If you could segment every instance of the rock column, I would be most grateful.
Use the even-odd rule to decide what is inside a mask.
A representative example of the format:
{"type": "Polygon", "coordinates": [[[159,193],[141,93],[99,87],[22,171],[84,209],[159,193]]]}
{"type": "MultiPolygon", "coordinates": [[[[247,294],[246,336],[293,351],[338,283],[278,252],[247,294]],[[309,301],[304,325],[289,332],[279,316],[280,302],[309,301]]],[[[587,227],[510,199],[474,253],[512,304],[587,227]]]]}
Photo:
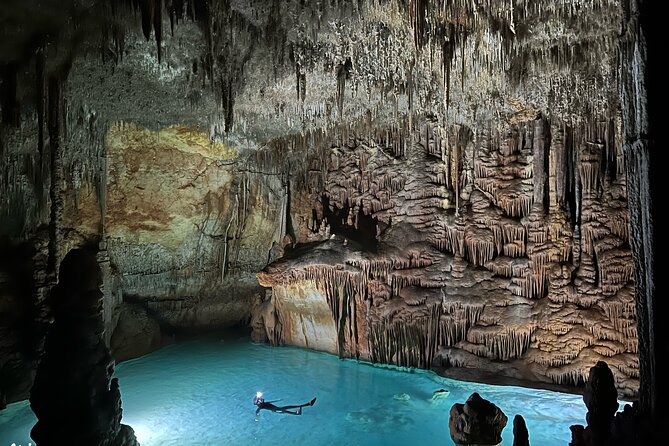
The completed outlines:
{"type": "Polygon", "coordinates": [[[588,409],[586,416],[587,426],[575,425],[569,427],[573,436],[569,446],[598,446],[629,445],[644,444],[635,442],[621,442],[622,436],[628,434],[622,424],[618,422],[618,433],[614,424],[614,419],[619,406],[617,393],[612,372],[605,361],[598,361],[590,370],[588,379],[583,395],[584,402],[588,409]]]}
{"type": "Polygon", "coordinates": [[[53,322],[47,334],[43,356],[39,364],[30,396],[30,404],[38,420],[30,433],[37,446],[65,445],[100,446],[138,446],[133,429],[121,423],[122,414],[120,393],[117,379],[113,378],[114,362],[104,340],[104,324],[102,314],[102,274],[94,255],[84,250],[72,250],[61,263],[59,280],[50,297],[50,303],[53,313],[53,322]]]}

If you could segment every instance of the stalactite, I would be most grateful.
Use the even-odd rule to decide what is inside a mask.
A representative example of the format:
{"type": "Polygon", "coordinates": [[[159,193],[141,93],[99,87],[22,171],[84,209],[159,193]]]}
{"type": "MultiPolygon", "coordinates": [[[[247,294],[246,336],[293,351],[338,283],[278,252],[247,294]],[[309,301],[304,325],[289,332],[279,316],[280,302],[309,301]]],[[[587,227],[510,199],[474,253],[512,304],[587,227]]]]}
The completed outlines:
{"type": "Polygon", "coordinates": [[[436,354],[436,349],[439,344],[438,336],[441,312],[439,304],[430,308],[424,317],[402,321],[379,321],[372,324],[370,328],[370,347],[371,361],[376,363],[391,364],[406,367],[430,368],[436,354]]]}
{"type": "Polygon", "coordinates": [[[493,235],[491,231],[481,230],[470,230],[465,232],[465,239],[464,239],[467,257],[475,266],[479,265],[483,265],[494,258],[497,254],[496,245],[493,240],[493,235]]]}
{"type": "Polygon", "coordinates": [[[344,102],[346,86],[346,81],[350,75],[352,67],[352,63],[350,58],[347,58],[344,62],[340,63],[337,67],[336,75],[337,83],[336,101],[338,109],[338,119],[343,120],[344,102]]]}
{"type": "Polygon", "coordinates": [[[170,27],[171,35],[174,36],[174,32],[175,26],[178,22],[182,15],[184,11],[184,0],[168,0],[166,6],[167,10],[170,20],[170,27]]]}
{"type": "Polygon", "coordinates": [[[579,172],[581,179],[581,183],[583,186],[583,191],[587,193],[597,190],[598,182],[600,171],[600,165],[594,160],[589,161],[584,161],[580,166],[579,172]]]}
{"type": "Polygon", "coordinates": [[[519,195],[515,192],[499,191],[501,192],[497,192],[496,202],[505,212],[509,217],[521,217],[527,215],[534,204],[533,197],[523,195],[519,195]]]}
{"type": "Polygon", "coordinates": [[[445,105],[447,111],[450,107],[451,81],[451,68],[454,57],[456,44],[455,39],[456,33],[454,24],[450,23],[440,26],[438,29],[438,35],[440,35],[442,39],[441,49],[442,65],[442,73],[444,80],[443,89],[444,87],[445,105]]]}
{"type": "Polygon", "coordinates": [[[232,212],[229,218],[224,235],[223,240],[223,250],[221,262],[221,275],[220,279],[222,282],[225,278],[226,270],[228,262],[229,235],[231,225],[238,215],[239,199],[238,194],[236,194],[235,199],[237,210],[232,212]]]}
{"type": "Polygon", "coordinates": [[[635,338],[636,333],[635,314],[634,302],[606,301],[603,302],[599,303],[599,305],[605,313],[607,320],[611,321],[613,328],[616,332],[624,333],[626,338],[635,338]]]}
{"type": "Polygon", "coordinates": [[[35,58],[35,70],[36,86],[35,107],[37,114],[37,131],[38,135],[37,158],[34,164],[34,179],[36,202],[39,210],[46,208],[46,199],[44,195],[44,174],[43,170],[46,133],[47,109],[46,103],[48,103],[46,91],[47,91],[46,80],[46,57],[44,48],[39,48],[36,53],[35,58]]]}
{"type": "Polygon", "coordinates": [[[583,386],[587,380],[589,371],[585,370],[581,370],[570,367],[564,367],[560,368],[547,370],[547,375],[555,384],[570,386],[583,386]]]}
{"type": "Polygon", "coordinates": [[[139,4],[141,13],[141,22],[143,34],[147,41],[149,40],[151,36],[155,13],[155,0],[141,0],[139,4]]]}
{"type": "MultiPolygon", "coordinates": [[[[430,288],[445,280],[468,300],[471,282],[513,302],[549,297],[543,302],[530,302],[547,318],[564,316],[552,312],[558,303],[572,303],[579,311],[596,307],[602,299],[626,298],[631,288],[622,255],[628,232],[624,209],[595,203],[623,195],[616,188],[624,187],[624,178],[613,179],[612,171],[619,169],[619,142],[612,134],[610,122],[581,114],[581,97],[569,97],[575,109],[565,112],[548,106],[546,119],[523,102],[528,95],[527,85],[517,85],[518,103],[504,104],[518,109],[509,128],[475,129],[475,140],[462,144],[459,127],[445,123],[461,120],[463,92],[476,76],[497,71],[508,73],[505,82],[555,63],[555,79],[549,80],[547,101],[558,101],[565,86],[567,72],[581,83],[580,64],[595,63],[584,60],[587,44],[567,42],[572,36],[541,43],[521,25],[528,16],[535,24],[548,23],[556,17],[570,17],[577,24],[589,19],[568,15],[587,7],[567,2],[537,5],[484,2],[483,6],[464,1],[406,2],[398,7],[400,17],[411,25],[416,53],[404,58],[395,83],[383,85],[400,124],[380,129],[373,126],[374,115],[365,126],[330,127],[324,134],[326,148],[314,150],[314,144],[295,138],[262,161],[267,165],[284,162],[307,147],[309,169],[294,175],[296,190],[309,190],[342,212],[335,217],[350,228],[360,228],[360,214],[373,216],[386,225],[376,233],[396,246],[399,242],[389,234],[401,225],[409,225],[437,251],[431,268],[414,266],[427,261],[404,252],[345,260],[335,264],[354,279],[360,290],[347,288],[345,280],[322,264],[307,274],[299,260],[292,264],[298,272],[288,271],[289,281],[311,276],[328,298],[338,331],[340,354],[349,350],[342,345],[366,328],[355,328],[352,293],[367,293],[369,308],[369,346],[373,359],[386,363],[413,364],[428,360],[436,345],[453,346],[466,338],[473,325],[441,309],[438,315],[424,316],[431,306],[430,288]],[[421,124],[401,116],[401,107],[418,110],[422,101],[431,100],[409,93],[422,82],[420,64],[428,64],[441,47],[442,76],[443,92],[448,112],[439,109],[435,124],[421,124]],[[451,82],[451,69],[460,74],[460,82],[451,82]],[[486,32],[469,32],[476,26],[486,26],[486,32]],[[413,176],[421,180],[417,188],[413,176]]],[[[534,361],[534,349],[528,352],[529,338],[523,325],[517,333],[504,332],[489,336],[475,332],[469,336],[477,344],[466,347],[477,354],[509,359],[526,355],[534,361]]],[[[333,116],[344,114],[344,98],[353,97],[364,89],[362,60],[353,48],[351,62],[356,74],[347,80],[341,69],[348,52],[335,52],[329,69],[337,71],[333,116]]],[[[575,341],[562,352],[537,353],[537,363],[552,367],[572,367],[583,347],[575,341]]],[[[297,103],[302,99],[303,75],[308,70],[292,47],[289,74],[294,68],[297,103]]],[[[319,231],[326,219],[317,204],[305,221],[311,232],[319,231]]],[[[624,344],[617,346],[591,344],[592,351],[613,352],[624,344]]],[[[581,374],[566,376],[554,371],[555,380],[581,381],[581,374]]],[[[602,27],[593,31],[593,42],[601,40],[602,27]]],[[[552,329],[567,338],[563,325],[552,329]]],[[[590,340],[595,338],[590,331],[579,335],[590,340]]],[[[627,330],[622,322],[613,331],[627,330]]],[[[506,101],[508,90],[499,91],[506,101]]],[[[548,29],[540,35],[552,38],[548,29]]],[[[596,7],[609,8],[598,1],[596,7]]],[[[591,318],[600,322],[604,315],[591,318]]],[[[375,38],[382,39],[377,28],[375,38]]]]}
{"type": "Polygon", "coordinates": [[[510,288],[513,294],[531,299],[535,299],[544,297],[548,289],[548,275],[545,265],[529,263],[527,264],[514,264],[512,270],[512,278],[510,288]]]}
{"type": "Polygon", "coordinates": [[[513,258],[517,258],[525,256],[526,252],[524,244],[521,242],[515,241],[504,245],[502,252],[506,256],[512,257],[513,258]]]}
{"type": "Polygon", "coordinates": [[[531,327],[526,327],[510,329],[496,326],[474,326],[467,333],[467,341],[478,344],[483,344],[487,349],[493,359],[507,360],[520,357],[529,349],[533,328],[531,327]]]}
{"type": "Polygon", "coordinates": [[[162,61],[162,21],[163,11],[162,13],[163,1],[161,0],[155,0],[153,11],[153,15],[152,19],[157,48],[157,57],[159,65],[162,61]]]}
{"type": "Polygon", "coordinates": [[[59,252],[62,238],[62,214],[63,210],[62,181],[62,163],[63,125],[64,119],[62,89],[63,79],[58,76],[53,75],[49,78],[48,91],[48,120],[50,167],[50,183],[49,196],[51,205],[49,227],[49,244],[47,268],[47,273],[55,278],[61,257],[59,252]]]}
{"type": "Polygon", "coordinates": [[[535,356],[535,362],[544,366],[552,368],[557,368],[567,366],[569,366],[578,356],[581,351],[575,350],[571,352],[554,352],[539,357],[535,356]]]}
{"type": "Polygon", "coordinates": [[[285,285],[302,281],[313,282],[326,298],[332,312],[332,317],[338,332],[338,348],[341,356],[345,356],[345,351],[359,351],[359,346],[350,344],[356,340],[355,329],[351,324],[356,324],[357,304],[367,299],[367,279],[358,272],[341,271],[330,267],[314,265],[301,270],[292,270],[288,276],[281,277],[281,283],[285,285]]]}
{"type": "Polygon", "coordinates": [[[452,167],[450,172],[453,172],[453,186],[455,194],[455,211],[457,217],[460,213],[460,172],[461,158],[459,146],[460,145],[456,144],[453,149],[452,167]]]}
{"type": "Polygon", "coordinates": [[[630,260],[630,256],[628,252],[618,248],[619,240],[608,237],[597,242],[594,247],[600,276],[600,286],[610,288],[609,292],[614,291],[628,283],[632,280],[633,274],[633,269],[630,260]]]}
{"type": "Polygon", "coordinates": [[[470,328],[478,323],[485,305],[469,305],[458,302],[448,302],[444,294],[441,307],[442,311],[440,317],[439,334],[438,332],[439,344],[443,346],[452,346],[465,339],[470,328]]]}
{"type": "Polygon", "coordinates": [[[549,210],[547,197],[548,187],[547,174],[549,170],[550,136],[550,128],[543,117],[534,121],[534,132],[532,144],[534,152],[534,164],[532,169],[534,181],[534,194],[532,199],[533,203],[543,206],[545,211],[549,210]]]}
{"type": "Polygon", "coordinates": [[[19,68],[18,63],[11,62],[0,65],[0,107],[2,111],[0,122],[8,125],[19,126],[20,118],[20,105],[17,99],[17,89],[18,85],[17,76],[19,68]]]}
{"type": "Polygon", "coordinates": [[[305,100],[306,92],[306,74],[302,72],[299,64],[297,62],[295,72],[296,70],[296,89],[297,99],[302,102],[306,101],[305,100]]]}
{"type": "Polygon", "coordinates": [[[629,377],[633,379],[639,379],[640,373],[638,363],[630,365],[626,364],[617,363],[613,366],[618,370],[625,376],[629,377]]]}

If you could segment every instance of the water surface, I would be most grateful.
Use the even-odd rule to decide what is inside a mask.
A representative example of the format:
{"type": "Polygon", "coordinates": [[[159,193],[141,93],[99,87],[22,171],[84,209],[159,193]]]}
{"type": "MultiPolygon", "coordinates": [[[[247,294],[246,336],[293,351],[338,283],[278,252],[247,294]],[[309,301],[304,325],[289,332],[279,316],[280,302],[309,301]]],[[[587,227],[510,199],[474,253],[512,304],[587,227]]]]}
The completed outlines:
{"type": "MultiPolygon", "coordinates": [[[[123,405],[123,423],[133,426],[142,446],[224,445],[235,446],[298,446],[362,446],[453,445],[448,428],[449,410],[455,402],[463,403],[474,391],[498,405],[510,419],[503,433],[503,445],[513,445],[512,420],[517,413],[524,417],[530,434],[530,443],[544,446],[567,445],[571,437],[569,425],[585,423],[586,408],[580,395],[519,387],[490,385],[451,380],[426,371],[401,371],[340,359],[333,355],[292,347],[274,347],[242,340],[199,339],[177,343],[146,356],[118,364],[115,374],[119,379],[123,405]],[[266,400],[281,400],[276,404],[300,404],[317,397],[316,405],[305,408],[301,417],[262,411],[257,417],[252,399],[256,391],[263,391],[266,400]],[[433,399],[433,392],[443,388],[450,392],[445,398],[433,399]]],[[[0,446],[26,446],[31,442],[29,431],[36,420],[26,401],[13,404],[0,413],[0,446]]]]}

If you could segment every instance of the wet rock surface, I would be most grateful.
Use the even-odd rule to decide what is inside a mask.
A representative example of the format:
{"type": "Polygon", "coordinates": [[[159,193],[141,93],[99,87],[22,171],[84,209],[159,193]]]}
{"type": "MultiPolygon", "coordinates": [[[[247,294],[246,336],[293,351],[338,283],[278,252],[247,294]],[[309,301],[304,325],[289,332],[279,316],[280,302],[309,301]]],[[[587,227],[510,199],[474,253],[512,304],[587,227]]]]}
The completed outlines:
{"type": "Polygon", "coordinates": [[[464,404],[457,403],[452,406],[450,411],[449,424],[450,435],[455,444],[460,445],[499,445],[502,440],[501,434],[508,421],[507,416],[493,403],[480,397],[479,393],[473,393],[464,404]]]}

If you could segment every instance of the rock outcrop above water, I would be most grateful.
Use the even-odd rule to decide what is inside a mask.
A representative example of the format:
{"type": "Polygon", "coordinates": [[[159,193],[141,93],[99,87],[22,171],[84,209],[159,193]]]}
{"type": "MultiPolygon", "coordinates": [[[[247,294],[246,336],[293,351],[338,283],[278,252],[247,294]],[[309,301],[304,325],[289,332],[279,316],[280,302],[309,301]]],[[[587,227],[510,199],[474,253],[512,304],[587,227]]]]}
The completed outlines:
{"type": "Polygon", "coordinates": [[[507,416],[493,403],[480,397],[479,393],[473,393],[464,404],[458,403],[454,404],[450,411],[449,424],[450,436],[456,445],[499,445],[502,440],[501,434],[508,421],[507,416]]]}
{"type": "Polygon", "coordinates": [[[612,373],[607,363],[600,361],[590,369],[589,376],[583,395],[583,399],[587,409],[586,420],[587,426],[577,425],[569,426],[573,435],[569,446],[639,446],[656,443],[652,438],[658,438],[658,433],[653,431],[650,427],[650,420],[639,411],[638,400],[631,403],[625,403],[622,411],[618,411],[620,405],[616,389],[614,385],[612,373]]]}
{"type": "Polygon", "coordinates": [[[529,434],[524,418],[518,414],[514,416],[513,423],[513,446],[530,446],[529,438],[529,434]]]}
{"type": "Polygon", "coordinates": [[[102,275],[95,256],[83,250],[72,250],[64,259],[61,265],[59,281],[49,297],[54,319],[47,333],[44,353],[39,364],[33,386],[30,393],[30,406],[38,419],[30,434],[37,446],[87,445],[106,446],[139,446],[131,426],[121,424],[122,415],[121,400],[118,379],[112,378],[115,364],[103,339],[104,326],[101,313],[102,295],[100,289],[102,275]]]}

